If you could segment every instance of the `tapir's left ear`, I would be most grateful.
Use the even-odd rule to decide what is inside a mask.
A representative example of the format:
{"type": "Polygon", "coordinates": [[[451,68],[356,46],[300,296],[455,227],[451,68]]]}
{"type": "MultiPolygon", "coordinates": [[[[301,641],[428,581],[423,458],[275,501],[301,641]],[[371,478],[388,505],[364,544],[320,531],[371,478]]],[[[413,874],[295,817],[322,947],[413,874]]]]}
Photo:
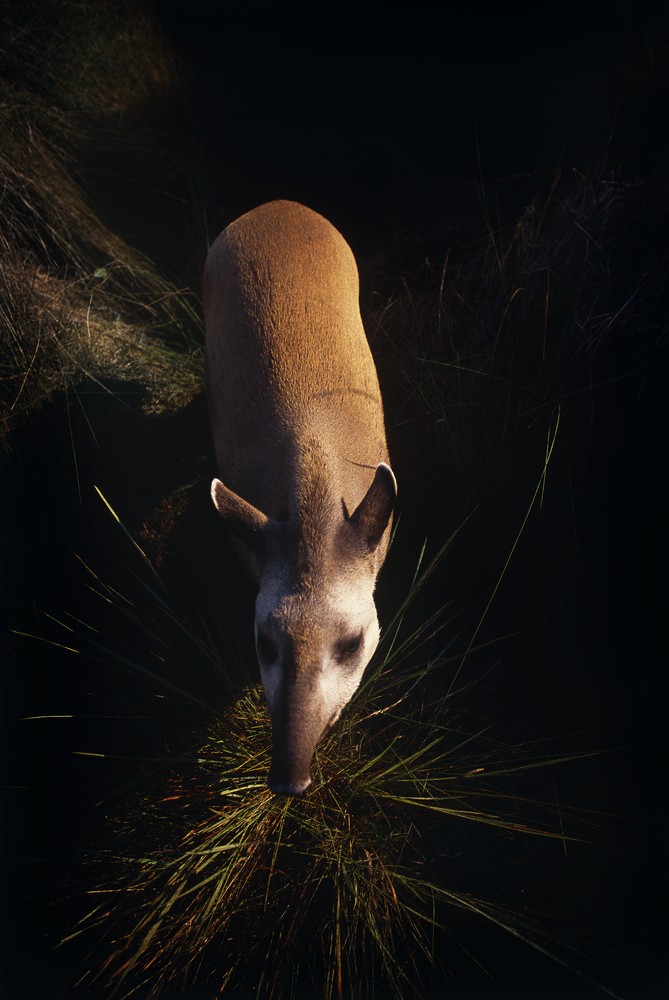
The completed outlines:
{"type": "Polygon", "coordinates": [[[269,523],[269,518],[262,512],[228,488],[219,480],[215,478],[211,485],[211,497],[218,512],[235,532],[246,542],[251,545],[261,538],[269,523]]]}
{"type": "Polygon", "coordinates": [[[349,523],[359,532],[369,552],[374,551],[379,544],[389,522],[397,497],[397,483],[394,475],[388,464],[382,463],[377,466],[373,481],[364,497],[349,519],[349,523]]]}

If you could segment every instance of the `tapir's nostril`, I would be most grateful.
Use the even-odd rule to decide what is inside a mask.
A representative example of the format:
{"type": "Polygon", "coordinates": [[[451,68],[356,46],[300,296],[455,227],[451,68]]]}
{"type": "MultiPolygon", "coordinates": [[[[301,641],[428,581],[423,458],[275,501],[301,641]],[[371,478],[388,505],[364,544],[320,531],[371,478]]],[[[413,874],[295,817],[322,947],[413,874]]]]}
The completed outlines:
{"type": "Polygon", "coordinates": [[[303,795],[311,785],[311,779],[302,782],[278,779],[271,774],[268,777],[268,785],[271,791],[277,794],[283,795],[298,796],[303,795]]]}

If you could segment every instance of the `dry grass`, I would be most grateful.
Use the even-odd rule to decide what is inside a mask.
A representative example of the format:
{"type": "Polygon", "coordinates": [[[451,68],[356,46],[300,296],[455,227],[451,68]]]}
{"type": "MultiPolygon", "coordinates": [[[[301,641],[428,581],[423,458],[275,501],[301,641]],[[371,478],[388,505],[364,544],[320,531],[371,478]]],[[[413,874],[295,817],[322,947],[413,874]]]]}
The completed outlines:
{"type": "Polygon", "coordinates": [[[493,496],[496,502],[523,492],[531,477],[529,455],[540,456],[546,427],[559,406],[571,424],[571,415],[587,429],[589,414],[608,390],[640,384],[649,365],[667,341],[664,275],[669,264],[662,234],[669,212],[665,190],[641,181],[623,179],[603,161],[586,172],[556,172],[549,190],[537,195],[514,223],[501,224],[493,211],[494,195],[481,189],[483,236],[470,245],[450,248],[442,261],[429,262],[383,302],[373,302],[366,321],[385,375],[396,443],[420,458],[415,464],[429,473],[430,488],[438,494],[475,501],[493,496]]]}
{"type": "Polygon", "coordinates": [[[86,376],[102,381],[112,376],[146,385],[146,412],[153,413],[184,406],[200,385],[200,361],[195,337],[200,323],[195,301],[158,272],[151,262],[115,233],[91,204],[79,169],[89,149],[113,148],[138,154],[143,145],[160,157],[160,144],[147,122],[181,85],[174,61],[140,5],[125,4],[10,4],[5,13],[0,55],[0,180],[2,185],[0,247],[0,332],[3,348],[0,364],[0,427],[5,434],[52,395],[86,376]]]}

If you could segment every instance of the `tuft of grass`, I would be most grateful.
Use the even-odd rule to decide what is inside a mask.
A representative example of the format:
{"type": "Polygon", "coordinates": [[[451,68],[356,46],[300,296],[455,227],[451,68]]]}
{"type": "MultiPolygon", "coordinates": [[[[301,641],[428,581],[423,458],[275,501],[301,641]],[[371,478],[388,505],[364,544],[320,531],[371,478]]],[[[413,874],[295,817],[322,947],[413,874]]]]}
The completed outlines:
{"type": "Polygon", "coordinates": [[[463,730],[452,711],[444,722],[443,706],[429,703],[429,670],[420,681],[381,683],[372,697],[361,697],[316,753],[313,790],[300,801],[277,798],[266,787],[271,735],[260,689],[250,686],[210,730],[205,742],[160,785],[108,819],[113,847],[98,852],[93,865],[104,874],[87,891],[93,907],[65,941],[85,933],[98,939],[86,988],[111,988],[122,996],[160,997],[171,987],[210,989],[212,997],[256,983],[257,996],[290,996],[308,981],[325,998],[421,995],[426,970],[444,976],[435,942],[453,925],[453,910],[490,921],[534,947],[549,951],[539,921],[451,885],[455,864],[462,863],[457,824],[482,824],[491,834],[543,836],[562,842],[570,837],[557,827],[553,805],[523,802],[508,790],[508,774],[560,762],[536,757],[536,748],[517,748],[506,757],[479,732],[463,730]],[[529,822],[522,813],[540,814],[529,822]]]}
{"type": "MultiPolygon", "coordinates": [[[[462,885],[463,827],[478,829],[485,838],[546,838],[559,847],[591,836],[587,820],[552,802],[520,797],[512,783],[522,772],[555,766],[588,754],[547,754],[535,744],[504,747],[481,725],[473,727],[463,704],[470,686],[453,687],[459,665],[477,652],[473,639],[461,649],[444,635],[451,624],[446,606],[406,635],[405,616],[448,550],[451,539],[427,562],[422,551],[408,593],[385,630],[379,652],[350,707],[317,749],[313,765],[313,788],[300,800],[276,797],[266,787],[272,732],[259,685],[248,685],[205,731],[196,749],[169,761],[170,772],[107,815],[102,846],[88,855],[87,912],[61,943],[96,936],[89,967],[74,991],[92,995],[101,989],[122,997],[184,995],[197,988],[199,996],[248,995],[275,997],[301,996],[305,988],[324,998],[424,995],[427,975],[444,982],[461,915],[490,923],[571,968],[550,943],[540,920],[497,900],[483,898],[462,885]]],[[[122,606],[118,591],[96,582],[102,597],[122,606]]],[[[152,599],[165,608],[154,581],[146,585],[152,599]]],[[[141,549],[132,541],[151,578],[156,575],[141,549]]],[[[154,625],[146,625],[153,644],[159,640],[154,625]]]]}

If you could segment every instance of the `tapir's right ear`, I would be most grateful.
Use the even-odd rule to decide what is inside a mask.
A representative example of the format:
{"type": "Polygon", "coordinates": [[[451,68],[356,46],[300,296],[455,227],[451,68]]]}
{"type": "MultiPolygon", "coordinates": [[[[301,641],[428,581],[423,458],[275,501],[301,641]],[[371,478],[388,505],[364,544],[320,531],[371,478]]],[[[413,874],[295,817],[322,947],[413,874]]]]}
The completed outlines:
{"type": "Polygon", "coordinates": [[[211,497],[218,512],[235,532],[245,541],[251,545],[257,542],[269,524],[269,518],[259,510],[228,488],[219,480],[214,478],[211,485],[211,497]]]}
{"type": "Polygon", "coordinates": [[[374,478],[367,492],[356,509],[350,517],[349,522],[357,531],[362,538],[365,546],[369,552],[374,551],[378,545],[389,522],[397,497],[397,485],[395,477],[389,466],[385,463],[380,463],[376,469],[374,478]]]}

